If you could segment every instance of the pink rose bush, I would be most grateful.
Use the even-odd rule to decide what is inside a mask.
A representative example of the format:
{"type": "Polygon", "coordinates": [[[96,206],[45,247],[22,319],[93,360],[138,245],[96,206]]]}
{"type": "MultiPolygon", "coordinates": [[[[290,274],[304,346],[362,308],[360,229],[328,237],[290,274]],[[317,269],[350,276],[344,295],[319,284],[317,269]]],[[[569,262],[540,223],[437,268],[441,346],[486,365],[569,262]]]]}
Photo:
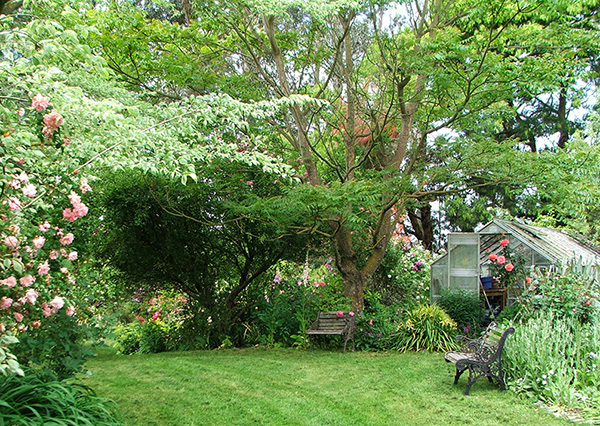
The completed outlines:
{"type": "Polygon", "coordinates": [[[527,282],[527,279],[524,268],[524,261],[516,254],[511,252],[509,248],[510,242],[509,238],[502,238],[499,242],[501,254],[492,253],[488,256],[491,266],[491,271],[492,275],[499,279],[501,285],[507,287],[516,285],[527,282]]]}
{"type": "Polygon", "coordinates": [[[78,259],[78,252],[69,246],[75,241],[75,235],[64,228],[88,213],[88,208],[82,201],[78,191],[82,194],[92,190],[86,179],[76,179],[70,174],[57,179],[55,164],[62,164],[62,151],[56,149],[59,145],[46,145],[46,141],[53,138],[65,120],[55,108],[49,110],[50,98],[37,94],[32,98],[30,108],[17,109],[15,123],[9,123],[16,129],[2,139],[11,154],[11,146],[20,146],[18,136],[20,128],[25,133],[37,132],[39,149],[44,151],[44,160],[21,153],[19,158],[12,154],[0,160],[3,166],[0,170],[1,179],[7,183],[0,195],[0,336],[6,333],[17,335],[33,328],[43,329],[46,319],[62,313],[70,318],[76,314],[76,307],[69,298],[69,291],[76,283],[76,275],[71,271],[72,263],[78,259]],[[53,171],[45,178],[43,160],[47,162],[46,168],[53,171]]]}

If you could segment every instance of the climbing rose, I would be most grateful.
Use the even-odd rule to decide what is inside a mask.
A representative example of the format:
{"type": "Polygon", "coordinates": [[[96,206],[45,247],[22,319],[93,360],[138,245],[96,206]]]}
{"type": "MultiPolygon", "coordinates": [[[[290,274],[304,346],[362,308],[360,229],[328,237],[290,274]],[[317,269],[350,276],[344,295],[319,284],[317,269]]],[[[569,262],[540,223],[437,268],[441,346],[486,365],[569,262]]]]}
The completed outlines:
{"type": "Polygon", "coordinates": [[[32,100],[31,107],[37,111],[40,112],[46,109],[49,103],[49,98],[47,97],[42,96],[41,94],[38,94],[34,96],[32,100]]]}
{"type": "Polygon", "coordinates": [[[504,256],[500,255],[497,259],[497,263],[501,265],[505,263],[506,262],[506,258],[504,256]]]}
{"type": "Polygon", "coordinates": [[[26,275],[28,276],[21,277],[19,280],[20,284],[24,287],[28,287],[32,285],[35,280],[35,277],[31,275],[26,275]]]}
{"type": "Polygon", "coordinates": [[[39,295],[34,289],[28,289],[25,295],[25,298],[28,303],[32,305],[34,305],[39,295]]]}
{"type": "Polygon", "coordinates": [[[14,211],[19,210],[21,207],[21,202],[15,197],[10,197],[9,199],[8,197],[8,202],[9,210],[14,211]]]}
{"type": "Polygon", "coordinates": [[[49,266],[47,261],[38,266],[38,274],[41,276],[48,274],[49,270],[50,270],[50,266],[49,266]]]}
{"type": "Polygon", "coordinates": [[[511,263],[509,263],[505,265],[505,267],[506,271],[510,272],[514,269],[514,265],[511,263]]]}
{"type": "Polygon", "coordinates": [[[1,280],[0,279],[0,284],[5,285],[10,288],[14,287],[15,286],[17,282],[15,277],[13,276],[11,276],[5,279],[1,280]]]}
{"type": "Polygon", "coordinates": [[[73,261],[77,259],[78,257],[78,253],[75,251],[71,252],[67,255],[68,260],[73,261]]]}
{"type": "Polygon", "coordinates": [[[60,239],[60,244],[63,245],[68,245],[72,243],[74,239],[74,235],[71,233],[69,233],[60,239]]]}
{"type": "Polygon", "coordinates": [[[43,236],[37,236],[32,240],[33,244],[36,249],[41,249],[43,246],[46,240],[43,236]]]}
{"type": "Polygon", "coordinates": [[[500,241],[500,245],[503,247],[505,247],[509,244],[509,240],[505,238],[506,239],[504,239],[500,241]]]}
{"type": "Polygon", "coordinates": [[[63,122],[63,118],[58,112],[56,109],[52,109],[50,113],[46,114],[43,119],[43,121],[46,127],[53,130],[57,129],[62,123],[63,122]]]}
{"type": "Polygon", "coordinates": [[[489,256],[489,260],[493,262],[497,260],[496,259],[499,257],[495,254],[490,254],[489,256]]]}
{"type": "Polygon", "coordinates": [[[10,249],[13,250],[17,248],[19,244],[19,242],[17,238],[13,236],[7,236],[4,241],[5,245],[10,249]]]}
{"type": "Polygon", "coordinates": [[[13,301],[11,298],[3,297],[1,298],[0,299],[0,309],[7,309],[11,306],[13,301]]]}
{"type": "Polygon", "coordinates": [[[48,304],[51,306],[55,309],[57,310],[61,309],[64,305],[64,301],[61,297],[57,296],[48,304]]]}

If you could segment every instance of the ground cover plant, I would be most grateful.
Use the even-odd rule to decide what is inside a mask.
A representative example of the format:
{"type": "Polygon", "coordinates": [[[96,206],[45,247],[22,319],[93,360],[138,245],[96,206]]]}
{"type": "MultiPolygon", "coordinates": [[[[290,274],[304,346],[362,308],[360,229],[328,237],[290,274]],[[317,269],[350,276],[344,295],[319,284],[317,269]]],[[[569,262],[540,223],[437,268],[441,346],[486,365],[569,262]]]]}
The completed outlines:
{"type": "Polygon", "coordinates": [[[121,409],[125,426],[247,425],[253,423],[267,425],[459,425],[469,424],[490,425],[568,425],[567,421],[555,418],[544,410],[510,392],[504,392],[486,381],[477,381],[468,397],[463,397],[465,378],[453,387],[454,367],[444,362],[440,353],[377,353],[282,349],[247,348],[210,351],[131,355],[127,357],[105,351],[86,365],[93,374],[84,378],[84,382],[97,390],[99,395],[116,400],[121,409]]]}

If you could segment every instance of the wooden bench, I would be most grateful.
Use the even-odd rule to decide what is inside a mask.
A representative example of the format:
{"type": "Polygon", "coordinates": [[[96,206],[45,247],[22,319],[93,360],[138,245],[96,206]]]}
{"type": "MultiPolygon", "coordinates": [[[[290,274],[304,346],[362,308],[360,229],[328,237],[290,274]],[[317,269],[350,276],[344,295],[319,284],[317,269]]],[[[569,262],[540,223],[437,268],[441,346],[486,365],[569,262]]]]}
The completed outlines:
{"type": "Polygon", "coordinates": [[[355,350],[354,336],[355,326],[355,321],[353,316],[351,316],[349,312],[344,312],[340,311],[336,312],[330,312],[320,311],[317,318],[306,332],[309,337],[310,347],[312,351],[312,337],[318,335],[341,335],[344,339],[344,352],[346,351],[346,347],[349,340],[352,340],[353,346],[353,350],[355,350]]]}
{"type": "Polygon", "coordinates": [[[468,395],[471,387],[480,377],[487,377],[491,383],[495,379],[502,390],[506,390],[502,368],[502,351],[506,338],[515,331],[512,326],[505,330],[500,329],[496,323],[492,322],[488,327],[483,335],[480,339],[472,340],[467,339],[461,336],[463,345],[459,351],[451,351],[446,353],[444,357],[445,361],[454,363],[456,367],[456,372],[454,384],[458,383],[459,378],[464,371],[469,370],[469,377],[464,395],[468,395]]]}

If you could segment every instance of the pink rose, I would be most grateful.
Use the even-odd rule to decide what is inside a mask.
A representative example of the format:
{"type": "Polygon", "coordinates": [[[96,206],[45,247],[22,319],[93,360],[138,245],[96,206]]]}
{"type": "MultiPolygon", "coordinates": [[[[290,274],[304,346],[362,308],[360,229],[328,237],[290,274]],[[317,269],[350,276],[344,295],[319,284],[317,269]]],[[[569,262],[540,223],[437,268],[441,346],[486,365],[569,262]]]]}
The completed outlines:
{"type": "Polygon", "coordinates": [[[22,314],[18,312],[14,312],[13,314],[16,321],[18,322],[22,322],[23,318],[23,316],[22,314]]]}
{"type": "Polygon", "coordinates": [[[343,311],[337,311],[337,316],[339,317],[343,317],[344,314],[343,311]]]}
{"type": "Polygon", "coordinates": [[[47,275],[50,269],[50,266],[49,266],[47,261],[42,264],[38,266],[38,274],[41,276],[47,275]]]}
{"type": "Polygon", "coordinates": [[[24,108],[20,108],[16,113],[19,117],[23,117],[25,114],[25,110],[24,108]]]}
{"type": "Polygon", "coordinates": [[[159,310],[158,312],[157,310],[152,316],[152,320],[155,321],[159,318],[160,314],[159,310]]]}
{"type": "Polygon", "coordinates": [[[32,100],[31,107],[37,111],[40,112],[46,109],[49,104],[49,98],[47,97],[42,96],[41,94],[38,94],[34,96],[32,100]]]}
{"type": "Polygon", "coordinates": [[[506,271],[510,272],[514,269],[514,265],[511,263],[509,263],[505,265],[505,267],[506,271]]]}
{"type": "Polygon", "coordinates": [[[93,190],[92,189],[91,187],[90,187],[86,178],[82,178],[80,181],[80,189],[82,193],[86,193],[93,190]]]}
{"type": "Polygon", "coordinates": [[[497,260],[498,256],[495,254],[490,254],[489,256],[489,260],[493,262],[497,260]]]}
{"type": "Polygon", "coordinates": [[[49,254],[49,258],[53,260],[57,259],[59,257],[59,253],[55,250],[51,250],[49,254]]]}
{"type": "Polygon", "coordinates": [[[350,311],[349,314],[350,317],[352,317],[356,314],[352,311],[350,311]]]}
{"type": "Polygon", "coordinates": [[[57,296],[48,304],[51,306],[55,309],[57,310],[61,309],[64,305],[64,301],[61,297],[57,296]]]}
{"type": "Polygon", "coordinates": [[[15,197],[9,197],[7,203],[8,201],[9,210],[14,211],[19,210],[21,207],[21,202],[15,197]]]}
{"type": "Polygon", "coordinates": [[[46,239],[42,236],[37,236],[32,240],[33,244],[36,249],[41,249],[45,243],[46,239]]]}
{"type": "Polygon", "coordinates": [[[67,260],[73,261],[77,259],[78,257],[78,253],[75,251],[73,251],[69,253],[67,257],[69,259],[67,260]]]}
{"type": "Polygon", "coordinates": [[[504,256],[500,255],[497,259],[497,263],[501,265],[505,263],[506,262],[506,258],[504,256]]]}
{"type": "Polygon", "coordinates": [[[20,284],[24,287],[28,287],[32,285],[35,280],[35,277],[31,275],[26,275],[28,276],[21,277],[19,280],[20,284]]]}
{"type": "Polygon", "coordinates": [[[0,284],[4,285],[10,288],[16,286],[17,282],[16,278],[13,276],[11,276],[5,279],[1,280],[0,279],[0,284]]]}
{"type": "Polygon", "coordinates": [[[46,114],[43,119],[43,122],[47,128],[54,130],[58,128],[62,123],[63,122],[63,118],[58,112],[56,109],[52,109],[50,113],[46,114]]]}
{"type": "Polygon", "coordinates": [[[45,221],[45,222],[39,225],[39,230],[44,233],[51,229],[51,224],[47,221],[45,221]]]}
{"type": "Polygon", "coordinates": [[[32,320],[31,326],[35,328],[40,327],[41,324],[39,320],[34,320],[33,322],[32,320]]]}
{"type": "Polygon", "coordinates": [[[28,289],[25,295],[26,302],[32,305],[34,305],[39,295],[34,289],[28,289]]]}
{"type": "Polygon", "coordinates": [[[24,195],[32,198],[35,197],[35,196],[37,192],[36,187],[32,184],[26,184],[22,189],[22,191],[24,195]]]}
{"type": "Polygon", "coordinates": [[[10,249],[13,250],[17,248],[19,244],[19,243],[18,239],[14,236],[7,236],[4,241],[5,245],[10,249]]]}
{"type": "Polygon", "coordinates": [[[66,312],[65,312],[67,316],[72,316],[74,315],[76,310],[74,306],[70,305],[66,310],[66,312]]]}
{"type": "Polygon", "coordinates": [[[53,313],[52,309],[50,308],[46,302],[43,302],[41,306],[42,308],[44,317],[48,317],[52,315],[53,313]]]}
{"type": "Polygon", "coordinates": [[[505,238],[506,239],[504,239],[500,241],[500,245],[503,247],[505,247],[509,244],[509,240],[505,238]]]}
{"type": "Polygon", "coordinates": [[[3,298],[0,298],[0,309],[7,309],[12,305],[13,299],[5,297],[1,297],[3,298]]]}
{"type": "Polygon", "coordinates": [[[526,277],[525,280],[526,283],[529,284],[533,281],[532,280],[530,277],[526,277]]]}
{"type": "Polygon", "coordinates": [[[71,233],[69,233],[60,239],[60,244],[63,245],[70,245],[73,241],[74,239],[74,235],[71,233]]]}

